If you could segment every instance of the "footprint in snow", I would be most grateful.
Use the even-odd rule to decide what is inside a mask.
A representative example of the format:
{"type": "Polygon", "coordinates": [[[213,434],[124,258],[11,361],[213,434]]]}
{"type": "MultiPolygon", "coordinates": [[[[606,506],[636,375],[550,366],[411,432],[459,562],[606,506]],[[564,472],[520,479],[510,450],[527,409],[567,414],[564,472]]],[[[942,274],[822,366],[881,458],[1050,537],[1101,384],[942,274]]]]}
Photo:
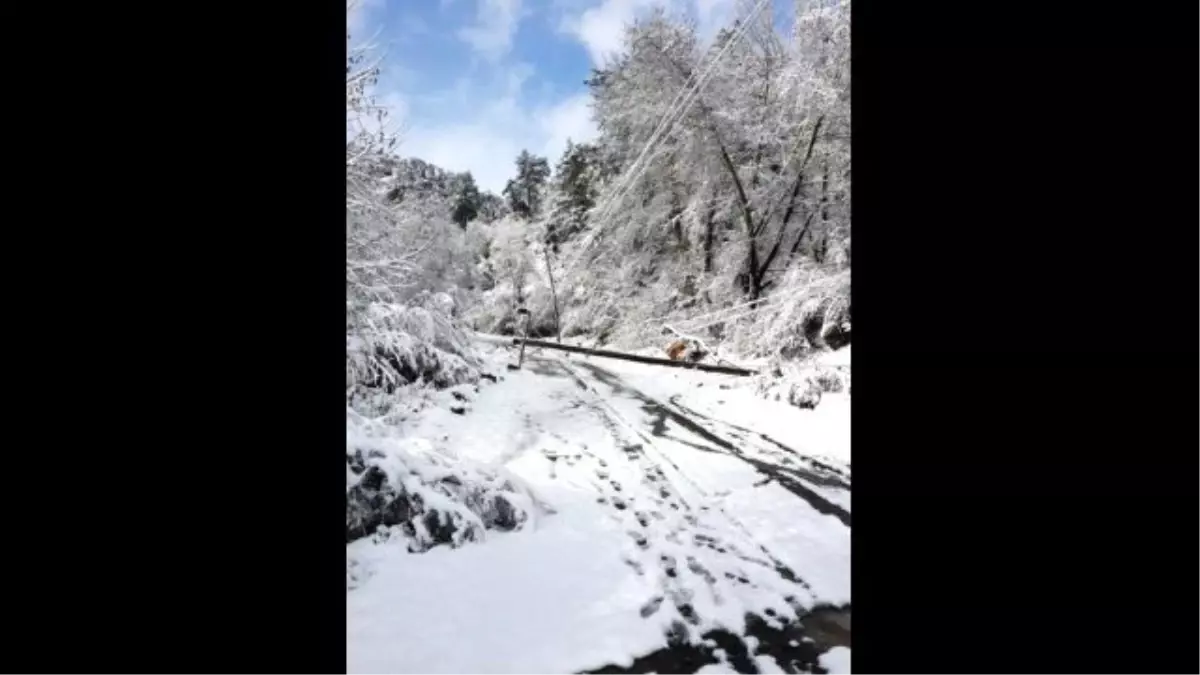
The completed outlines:
{"type": "Polygon", "coordinates": [[[669,591],[672,601],[680,615],[689,623],[693,625],[698,625],[700,621],[691,602],[692,594],[688,589],[678,589],[669,591]]]}
{"type": "Polygon", "coordinates": [[[729,580],[745,585],[750,583],[748,577],[742,574],[736,574],[728,572],[725,572],[724,575],[729,580]]]}
{"type": "Polygon", "coordinates": [[[676,562],[673,556],[666,554],[662,554],[660,557],[660,563],[664,571],[669,578],[677,578],[677,573],[676,562]]]}
{"type": "Polygon", "coordinates": [[[687,622],[693,625],[699,625],[700,621],[698,616],[690,603],[683,602],[676,605],[676,609],[687,622]]]}
{"type": "Polygon", "coordinates": [[[639,613],[642,618],[648,618],[658,611],[664,598],[661,596],[656,596],[639,608],[639,613]]]}

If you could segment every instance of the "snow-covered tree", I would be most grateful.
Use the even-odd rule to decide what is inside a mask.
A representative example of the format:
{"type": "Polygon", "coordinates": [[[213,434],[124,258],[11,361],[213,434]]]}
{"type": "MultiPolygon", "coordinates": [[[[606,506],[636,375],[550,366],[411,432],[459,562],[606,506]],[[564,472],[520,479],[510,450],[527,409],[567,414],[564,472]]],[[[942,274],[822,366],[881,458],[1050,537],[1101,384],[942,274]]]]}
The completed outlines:
{"type": "MultiPolygon", "coordinates": [[[[475,284],[476,260],[481,248],[480,232],[453,223],[447,172],[418,161],[402,161],[390,154],[396,140],[388,132],[386,112],[374,102],[371,89],[379,70],[362,49],[347,49],[346,247],[347,389],[347,543],[372,536],[379,542],[394,538],[405,540],[409,551],[420,552],[436,545],[456,546],[480,539],[487,529],[509,530],[523,526],[533,505],[527,490],[509,475],[441,453],[426,439],[398,437],[394,429],[422,393],[403,387],[425,384],[440,388],[479,380],[478,363],[457,319],[461,302],[475,284]]],[[[362,581],[362,565],[349,555],[347,573],[348,588],[362,581]]]]}
{"type": "MultiPolygon", "coordinates": [[[[768,10],[741,20],[704,45],[691,22],[659,9],[628,26],[620,55],[594,71],[589,83],[599,136],[595,141],[595,204],[579,228],[588,230],[577,249],[566,254],[580,262],[564,272],[569,324],[594,327],[614,315],[623,317],[612,326],[615,340],[641,343],[655,330],[653,317],[724,313],[732,319],[704,324],[712,335],[752,335],[749,322],[776,315],[782,298],[827,298],[817,305],[848,304],[848,282],[825,283],[849,274],[850,230],[849,1],[825,0],[815,3],[797,2],[794,32],[780,35],[768,10]],[[684,113],[679,103],[685,93],[693,96],[684,113]],[[833,304],[830,293],[846,301],[833,304]]],[[[781,340],[760,332],[752,349],[770,349],[781,340]]],[[[558,214],[562,194],[556,194],[551,212],[558,214]]]]}
{"type": "Polygon", "coordinates": [[[465,172],[456,186],[454,200],[452,218],[461,228],[465,229],[468,223],[478,216],[481,205],[482,198],[471,172],[465,172]]]}
{"type": "MultiPolygon", "coordinates": [[[[452,225],[448,203],[434,191],[411,190],[400,198],[396,193],[397,181],[409,175],[399,169],[416,165],[399,163],[391,154],[397,139],[389,131],[387,111],[376,103],[371,91],[378,75],[378,61],[367,61],[368,49],[354,46],[347,35],[346,266],[347,371],[348,403],[359,400],[366,390],[390,390],[418,379],[443,386],[478,376],[472,350],[454,320],[457,288],[471,285],[471,268],[460,229],[452,225]]],[[[439,179],[438,172],[419,166],[421,180],[439,179]]]]}
{"type": "Polygon", "coordinates": [[[546,221],[546,241],[557,252],[561,243],[573,237],[586,226],[589,211],[595,206],[599,179],[598,150],[595,145],[573,143],[568,139],[567,147],[555,168],[550,206],[546,221]]]}
{"type": "Polygon", "coordinates": [[[533,255],[530,246],[529,225],[519,219],[509,217],[496,222],[494,226],[494,236],[490,249],[490,259],[498,279],[511,284],[513,308],[521,306],[525,303],[525,289],[535,265],[533,255]]]}
{"type": "Polygon", "coordinates": [[[550,175],[550,170],[547,159],[533,155],[523,149],[516,161],[517,175],[508,181],[504,190],[504,195],[508,200],[509,205],[514,213],[526,218],[540,216],[546,182],[550,175]]]}

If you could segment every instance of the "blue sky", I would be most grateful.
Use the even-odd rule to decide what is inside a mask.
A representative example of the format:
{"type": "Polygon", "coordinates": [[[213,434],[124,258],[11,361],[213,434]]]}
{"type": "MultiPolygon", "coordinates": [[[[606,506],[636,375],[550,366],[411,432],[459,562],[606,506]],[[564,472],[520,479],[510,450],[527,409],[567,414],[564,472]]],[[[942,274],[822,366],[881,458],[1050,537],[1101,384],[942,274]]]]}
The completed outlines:
{"type": "Polygon", "coordinates": [[[557,161],[569,138],[581,142],[595,137],[584,81],[593,66],[619,47],[623,26],[658,2],[695,17],[702,35],[711,35],[735,15],[746,12],[743,0],[364,0],[349,16],[352,37],[370,37],[387,52],[377,94],[390,109],[401,130],[400,155],[419,157],[451,171],[471,170],[481,187],[499,193],[513,172],[513,160],[523,148],[557,161]]]}

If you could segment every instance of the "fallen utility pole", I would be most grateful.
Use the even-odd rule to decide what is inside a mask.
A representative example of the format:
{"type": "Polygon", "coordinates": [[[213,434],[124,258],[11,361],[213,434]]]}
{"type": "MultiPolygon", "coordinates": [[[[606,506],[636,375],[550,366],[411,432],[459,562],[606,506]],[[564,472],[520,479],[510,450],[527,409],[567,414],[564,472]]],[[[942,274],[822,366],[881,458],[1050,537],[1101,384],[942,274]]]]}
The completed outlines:
{"type": "Polygon", "coordinates": [[[742,376],[750,376],[757,375],[756,371],[736,367],[681,361],[630,354],[619,352],[560,344],[533,339],[523,339],[516,336],[511,344],[521,346],[523,351],[525,346],[559,350],[593,356],[618,359],[641,363],[656,365],[742,376]]]}

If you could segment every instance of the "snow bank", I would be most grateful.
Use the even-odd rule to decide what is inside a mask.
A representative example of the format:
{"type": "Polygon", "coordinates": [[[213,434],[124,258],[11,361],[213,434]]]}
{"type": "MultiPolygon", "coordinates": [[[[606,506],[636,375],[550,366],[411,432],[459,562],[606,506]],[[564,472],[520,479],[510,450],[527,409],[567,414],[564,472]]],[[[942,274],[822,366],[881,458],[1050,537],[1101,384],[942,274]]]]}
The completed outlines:
{"type": "Polygon", "coordinates": [[[820,661],[820,665],[833,675],[842,675],[851,673],[851,648],[838,646],[832,648],[819,656],[820,661]]]}
{"type": "Polygon", "coordinates": [[[831,367],[840,366],[849,367],[851,364],[851,346],[849,345],[835,351],[825,352],[818,355],[815,360],[818,364],[831,367]]]}

